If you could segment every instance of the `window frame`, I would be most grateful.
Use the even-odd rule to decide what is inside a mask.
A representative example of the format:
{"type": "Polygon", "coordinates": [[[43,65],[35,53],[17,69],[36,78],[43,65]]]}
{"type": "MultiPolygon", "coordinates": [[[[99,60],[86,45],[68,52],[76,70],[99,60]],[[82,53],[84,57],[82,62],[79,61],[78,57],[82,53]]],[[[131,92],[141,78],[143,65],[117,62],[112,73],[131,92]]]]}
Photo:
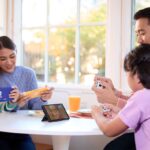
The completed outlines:
{"type": "MultiPolygon", "coordinates": [[[[132,16],[131,12],[132,4],[131,0],[125,0],[127,1],[121,0],[117,0],[113,1],[111,0],[107,0],[107,11],[108,9],[107,17],[107,21],[106,48],[106,65],[105,69],[106,71],[105,76],[111,78],[116,88],[120,88],[125,89],[127,88],[127,83],[125,80],[125,74],[122,68],[123,59],[126,54],[131,48],[131,16],[132,16]]],[[[21,1],[19,0],[9,0],[8,3],[14,2],[12,3],[15,5],[11,6],[14,8],[14,13],[13,11],[14,16],[11,16],[13,21],[13,28],[12,30],[13,34],[10,32],[6,34],[11,35],[10,37],[13,38],[16,44],[18,49],[17,58],[17,64],[20,65],[22,64],[21,59],[22,61],[22,52],[19,50],[22,48],[21,41],[21,33],[20,35],[21,24],[19,21],[21,18],[21,13],[17,13],[22,11],[21,10],[21,1]]],[[[55,87],[62,88],[69,88],[73,86],[71,85],[65,85],[55,84],[54,82],[55,87]]],[[[84,86],[86,87],[76,84],[75,83],[74,89],[78,88],[91,89],[91,86],[84,86]]],[[[43,84],[48,84],[46,83],[39,83],[40,85],[43,84]]],[[[50,85],[53,85],[53,83],[50,83],[50,85]]],[[[79,48],[79,43],[78,45],[78,50],[79,48]]]]}
{"type": "Polygon", "coordinates": [[[106,59],[106,77],[107,77],[111,78],[115,86],[115,88],[120,89],[127,90],[129,89],[127,84],[126,77],[125,73],[123,69],[123,61],[126,54],[130,51],[131,47],[131,31],[132,5],[132,1],[130,0],[119,0],[113,1],[109,0],[108,3],[108,25],[107,30],[108,30],[107,34],[107,38],[106,59]],[[115,51],[116,52],[118,53],[115,54],[115,51]],[[117,20],[115,19],[116,17],[117,19],[117,20]],[[116,7],[117,5],[117,9],[116,7]]]}
{"type": "Polygon", "coordinates": [[[3,35],[7,34],[6,33],[6,30],[8,25],[7,21],[8,15],[8,10],[7,12],[8,8],[7,3],[5,0],[0,0],[1,5],[2,9],[1,10],[3,17],[2,19],[1,17],[1,20],[0,29],[3,35]]]}

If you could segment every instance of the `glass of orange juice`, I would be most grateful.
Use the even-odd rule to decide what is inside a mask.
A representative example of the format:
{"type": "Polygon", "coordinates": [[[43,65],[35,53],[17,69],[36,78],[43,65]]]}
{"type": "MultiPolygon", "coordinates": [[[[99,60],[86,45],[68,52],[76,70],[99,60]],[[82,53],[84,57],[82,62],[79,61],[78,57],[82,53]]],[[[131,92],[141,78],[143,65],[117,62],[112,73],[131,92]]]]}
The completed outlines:
{"type": "Polygon", "coordinates": [[[69,105],[69,112],[77,112],[80,108],[80,101],[81,101],[79,96],[69,96],[68,100],[69,102],[68,101],[69,105]]]}

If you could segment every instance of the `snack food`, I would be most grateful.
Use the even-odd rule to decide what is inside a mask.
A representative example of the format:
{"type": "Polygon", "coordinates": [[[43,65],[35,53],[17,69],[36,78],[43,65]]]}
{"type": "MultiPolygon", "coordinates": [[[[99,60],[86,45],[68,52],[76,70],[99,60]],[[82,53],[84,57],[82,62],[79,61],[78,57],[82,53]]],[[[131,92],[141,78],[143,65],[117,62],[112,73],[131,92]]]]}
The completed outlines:
{"type": "Polygon", "coordinates": [[[42,93],[47,91],[48,90],[50,89],[47,87],[43,87],[45,88],[39,88],[34,90],[28,91],[23,93],[23,96],[27,96],[31,98],[33,98],[40,97],[42,93]]]}

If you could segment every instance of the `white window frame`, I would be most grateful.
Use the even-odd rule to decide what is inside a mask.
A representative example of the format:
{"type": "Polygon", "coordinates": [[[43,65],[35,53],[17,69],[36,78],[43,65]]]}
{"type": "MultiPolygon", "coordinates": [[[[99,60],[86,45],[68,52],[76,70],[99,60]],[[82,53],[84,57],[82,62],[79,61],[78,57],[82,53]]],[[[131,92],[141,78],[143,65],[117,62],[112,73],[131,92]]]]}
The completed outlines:
{"type": "Polygon", "coordinates": [[[127,83],[124,70],[123,69],[123,61],[126,54],[126,53],[130,51],[131,47],[131,15],[132,1],[130,0],[109,0],[108,3],[108,19],[107,34],[107,38],[106,61],[106,76],[111,78],[116,88],[120,88],[124,90],[128,89],[127,83]]]}
{"type": "Polygon", "coordinates": [[[1,8],[1,13],[3,14],[3,18],[1,18],[1,21],[0,28],[4,36],[6,34],[7,24],[7,19],[6,19],[8,16],[8,11],[5,10],[9,10],[7,8],[7,4],[6,0],[0,0],[1,8]]]}
{"type": "MultiPolygon", "coordinates": [[[[127,83],[125,80],[125,74],[122,68],[123,59],[126,54],[131,48],[131,7],[132,1],[130,0],[108,0],[108,12],[107,17],[108,15],[107,24],[107,35],[106,42],[107,40],[106,47],[106,69],[105,67],[106,72],[105,76],[108,77],[112,79],[114,84],[117,88],[127,89],[127,83]]],[[[7,4],[13,7],[8,9],[10,9],[14,10],[12,14],[14,14],[14,16],[7,17],[12,19],[9,20],[13,20],[10,29],[12,30],[9,30],[8,35],[13,38],[17,45],[18,51],[18,61],[17,59],[18,64],[21,64],[21,59],[22,54],[20,50],[22,46],[20,42],[21,36],[20,32],[21,28],[21,22],[18,21],[21,19],[21,0],[9,0],[7,4]]],[[[90,90],[91,87],[81,87],[80,85],[76,85],[75,88],[80,89],[78,88],[86,89],[90,90]]],[[[63,85],[58,85],[58,88],[70,88],[63,85]]]]}

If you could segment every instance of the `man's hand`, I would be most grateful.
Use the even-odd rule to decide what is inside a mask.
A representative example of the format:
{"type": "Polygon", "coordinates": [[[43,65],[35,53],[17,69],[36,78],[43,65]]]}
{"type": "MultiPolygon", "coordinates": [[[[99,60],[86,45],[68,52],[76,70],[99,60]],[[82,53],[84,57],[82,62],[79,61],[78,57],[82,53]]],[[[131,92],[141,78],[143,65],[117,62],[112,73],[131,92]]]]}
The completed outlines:
{"type": "Polygon", "coordinates": [[[108,78],[96,75],[94,78],[94,83],[98,82],[97,81],[109,83],[108,84],[110,88],[111,86],[112,90],[115,90],[112,80],[108,78]]]}
{"type": "Polygon", "coordinates": [[[98,77],[97,79],[97,77],[93,80],[96,81],[96,79],[100,81],[104,88],[98,88],[97,89],[96,84],[94,81],[94,86],[93,84],[92,89],[95,93],[97,97],[99,102],[104,103],[108,103],[116,105],[117,103],[118,98],[117,97],[115,94],[114,87],[110,79],[107,79],[102,77],[98,77]]]}

